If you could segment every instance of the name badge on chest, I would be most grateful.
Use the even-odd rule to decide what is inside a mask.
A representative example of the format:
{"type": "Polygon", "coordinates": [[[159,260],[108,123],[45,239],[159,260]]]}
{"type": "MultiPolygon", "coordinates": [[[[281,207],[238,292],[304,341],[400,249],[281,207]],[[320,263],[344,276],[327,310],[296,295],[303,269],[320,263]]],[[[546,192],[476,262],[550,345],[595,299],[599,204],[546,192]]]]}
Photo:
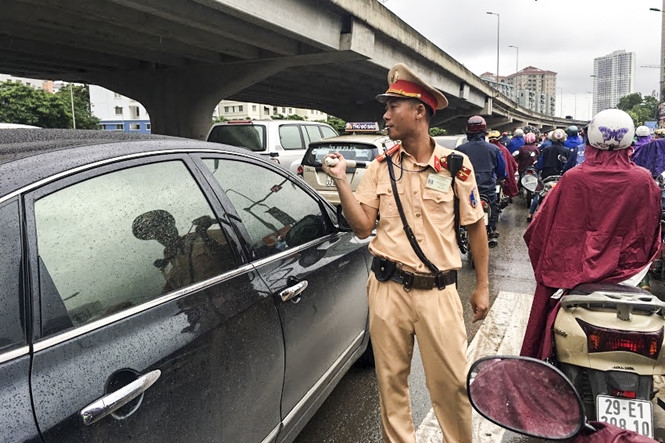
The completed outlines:
{"type": "Polygon", "coordinates": [[[452,181],[452,178],[433,173],[429,173],[425,187],[431,189],[441,192],[447,193],[450,189],[452,181]]]}

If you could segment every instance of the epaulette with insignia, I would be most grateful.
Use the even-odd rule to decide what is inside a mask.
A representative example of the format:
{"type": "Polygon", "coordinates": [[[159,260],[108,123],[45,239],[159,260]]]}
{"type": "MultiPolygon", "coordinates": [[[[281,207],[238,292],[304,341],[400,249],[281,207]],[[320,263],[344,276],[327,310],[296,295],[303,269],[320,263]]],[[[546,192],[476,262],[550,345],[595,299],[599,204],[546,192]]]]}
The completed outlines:
{"type": "Polygon", "coordinates": [[[380,162],[384,160],[389,156],[390,156],[399,150],[401,146],[400,144],[396,144],[390,148],[382,154],[376,157],[376,161],[380,162]]]}
{"type": "MultiPolygon", "coordinates": [[[[456,177],[462,181],[466,181],[470,175],[471,171],[470,169],[464,166],[462,166],[458,172],[457,171],[456,177]]],[[[447,156],[443,156],[440,160],[443,167],[443,168],[448,169],[447,156]]]]}

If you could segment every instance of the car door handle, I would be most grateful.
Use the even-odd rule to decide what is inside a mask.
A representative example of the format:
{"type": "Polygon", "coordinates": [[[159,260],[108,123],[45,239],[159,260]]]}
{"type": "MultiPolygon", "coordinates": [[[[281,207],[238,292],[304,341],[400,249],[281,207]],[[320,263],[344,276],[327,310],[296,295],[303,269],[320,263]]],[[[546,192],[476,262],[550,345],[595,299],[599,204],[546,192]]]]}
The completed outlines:
{"type": "Polygon", "coordinates": [[[307,288],[308,284],[308,280],[303,280],[281,291],[279,294],[283,302],[290,300],[298,296],[307,288]]]}
{"type": "Polygon", "coordinates": [[[95,401],[82,409],[80,414],[85,425],[89,425],[97,421],[114,412],[140,395],[156,382],[161,374],[161,370],[154,370],[142,376],[125,386],[95,401]]]}

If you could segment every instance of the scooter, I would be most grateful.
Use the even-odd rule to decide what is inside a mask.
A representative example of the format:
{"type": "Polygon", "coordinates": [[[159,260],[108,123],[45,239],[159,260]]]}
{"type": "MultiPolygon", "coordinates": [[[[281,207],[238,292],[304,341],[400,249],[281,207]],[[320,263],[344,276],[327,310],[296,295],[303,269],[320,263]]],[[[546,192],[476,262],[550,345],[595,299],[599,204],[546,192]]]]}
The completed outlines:
{"type": "Polygon", "coordinates": [[[537,170],[533,167],[529,167],[525,169],[519,181],[522,189],[522,195],[525,201],[525,205],[527,209],[530,208],[531,202],[534,194],[534,190],[539,180],[537,170]]]}
{"type": "Polygon", "coordinates": [[[665,324],[665,303],[652,294],[640,288],[617,284],[594,283],[579,285],[563,296],[563,291],[554,294],[553,298],[560,296],[560,306],[553,325],[555,364],[566,376],[580,394],[587,417],[607,422],[653,438],[654,433],[653,416],[653,375],[665,375],[665,353],[663,347],[665,324]]]}
{"type": "Polygon", "coordinates": [[[562,175],[552,175],[542,179],[537,175],[525,174],[521,180],[522,186],[530,192],[531,192],[535,199],[536,193],[538,197],[537,207],[535,207],[534,214],[542,203],[547,194],[554,188],[560,179],[562,175]]]}
{"type": "Polygon", "coordinates": [[[586,420],[581,398],[565,375],[555,367],[543,361],[527,357],[507,356],[494,356],[480,359],[473,363],[467,377],[467,392],[472,406],[479,414],[493,423],[514,432],[532,437],[551,440],[565,440],[572,439],[573,443],[654,443],[655,440],[611,424],[586,420]]]}

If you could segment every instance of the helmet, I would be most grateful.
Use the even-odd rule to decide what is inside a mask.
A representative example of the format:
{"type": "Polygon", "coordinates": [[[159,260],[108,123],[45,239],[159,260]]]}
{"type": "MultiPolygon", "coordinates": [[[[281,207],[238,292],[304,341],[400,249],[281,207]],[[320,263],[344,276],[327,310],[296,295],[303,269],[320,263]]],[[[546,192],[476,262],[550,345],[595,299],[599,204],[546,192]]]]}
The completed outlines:
{"type": "Polygon", "coordinates": [[[484,118],[478,115],[476,115],[469,118],[467,122],[466,129],[466,133],[480,133],[486,131],[486,122],[484,118]]]}
{"type": "Polygon", "coordinates": [[[518,137],[523,137],[524,135],[524,131],[520,128],[516,128],[513,134],[513,136],[518,137]]]}
{"type": "Polygon", "coordinates": [[[536,135],[534,133],[530,132],[524,135],[524,140],[526,144],[531,144],[535,143],[536,139],[536,135]]]}
{"type": "Polygon", "coordinates": [[[650,129],[646,126],[638,126],[635,131],[635,135],[638,137],[645,137],[650,135],[650,129]]]}
{"type": "Polygon", "coordinates": [[[566,133],[568,136],[569,137],[577,136],[579,132],[577,126],[571,125],[566,129],[566,133]]]}
{"type": "Polygon", "coordinates": [[[508,133],[504,131],[504,132],[501,133],[501,136],[507,136],[508,134],[508,133]]]}
{"type": "Polygon", "coordinates": [[[495,140],[500,138],[501,136],[502,135],[498,132],[500,131],[492,130],[487,135],[490,140],[495,140]]]}
{"type": "Polygon", "coordinates": [[[551,139],[554,143],[555,142],[563,143],[567,138],[567,136],[563,129],[556,129],[552,132],[551,139]]]}
{"type": "Polygon", "coordinates": [[[635,131],[633,121],[629,114],[623,111],[616,109],[607,109],[595,115],[589,125],[588,138],[589,144],[601,150],[616,150],[628,148],[632,143],[635,131]]]}

